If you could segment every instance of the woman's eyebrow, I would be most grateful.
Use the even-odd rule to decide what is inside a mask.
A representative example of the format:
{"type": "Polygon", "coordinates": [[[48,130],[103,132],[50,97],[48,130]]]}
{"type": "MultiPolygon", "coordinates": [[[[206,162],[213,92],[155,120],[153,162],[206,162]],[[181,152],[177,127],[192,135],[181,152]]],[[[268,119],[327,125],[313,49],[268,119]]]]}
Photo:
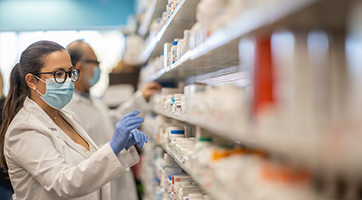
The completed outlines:
{"type": "MultiPolygon", "coordinates": [[[[63,68],[56,68],[52,71],[54,72],[59,70],[63,70],[67,71],[67,70],[66,70],[63,68]]],[[[68,71],[70,70],[74,68],[73,66],[72,66],[68,68],[68,71]]]]}

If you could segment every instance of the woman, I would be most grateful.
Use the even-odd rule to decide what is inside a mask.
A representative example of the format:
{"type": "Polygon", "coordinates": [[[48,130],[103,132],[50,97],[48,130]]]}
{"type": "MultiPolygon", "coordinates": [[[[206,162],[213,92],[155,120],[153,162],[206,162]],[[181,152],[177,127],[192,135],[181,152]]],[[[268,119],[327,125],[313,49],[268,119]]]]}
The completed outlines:
{"type": "Polygon", "coordinates": [[[13,199],[109,199],[110,195],[109,181],[123,174],[132,166],[138,162],[139,158],[133,145],[136,143],[142,146],[143,142],[147,142],[147,136],[136,129],[143,122],[143,118],[135,116],[140,112],[136,111],[125,116],[117,123],[114,133],[110,142],[99,149],[80,125],[79,120],[72,112],[61,109],[71,100],[74,89],[74,82],[78,80],[79,71],[73,68],[69,55],[63,47],[56,43],[48,41],[39,41],[29,46],[21,55],[20,61],[11,72],[10,83],[10,90],[4,106],[3,115],[4,120],[0,135],[0,157],[2,167],[9,172],[10,179],[14,189],[13,199]]]}

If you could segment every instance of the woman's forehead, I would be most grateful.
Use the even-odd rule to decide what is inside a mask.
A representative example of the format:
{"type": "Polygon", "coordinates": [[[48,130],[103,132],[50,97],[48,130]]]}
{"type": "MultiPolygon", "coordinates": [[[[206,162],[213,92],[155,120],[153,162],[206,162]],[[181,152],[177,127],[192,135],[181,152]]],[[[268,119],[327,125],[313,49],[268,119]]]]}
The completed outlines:
{"type": "Polygon", "coordinates": [[[72,65],[70,57],[66,50],[62,51],[57,51],[53,52],[47,56],[46,57],[44,61],[44,66],[42,70],[43,71],[51,71],[55,69],[60,68],[66,70],[73,66],[72,65]]]}

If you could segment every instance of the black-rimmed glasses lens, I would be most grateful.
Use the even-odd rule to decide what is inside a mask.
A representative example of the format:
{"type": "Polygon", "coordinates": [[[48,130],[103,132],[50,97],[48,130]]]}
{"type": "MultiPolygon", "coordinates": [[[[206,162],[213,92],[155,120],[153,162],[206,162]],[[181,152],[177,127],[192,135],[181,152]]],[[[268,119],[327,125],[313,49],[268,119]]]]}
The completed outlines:
{"type": "Polygon", "coordinates": [[[60,83],[60,84],[65,82],[68,76],[70,78],[72,82],[76,82],[79,78],[79,72],[81,72],[77,69],[74,69],[67,72],[64,70],[58,70],[54,72],[44,72],[38,73],[35,75],[42,74],[53,74],[53,75],[55,82],[60,83]]]}

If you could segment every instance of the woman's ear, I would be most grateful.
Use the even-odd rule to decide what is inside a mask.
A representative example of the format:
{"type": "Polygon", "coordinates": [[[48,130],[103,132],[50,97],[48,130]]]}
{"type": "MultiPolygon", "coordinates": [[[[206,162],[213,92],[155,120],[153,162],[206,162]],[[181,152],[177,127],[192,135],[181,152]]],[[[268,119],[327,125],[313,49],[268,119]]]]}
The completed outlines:
{"type": "Polygon", "coordinates": [[[36,80],[35,75],[29,73],[25,76],[25,80],[28,86],[31,90],[36,90],[37,88],[36,89],[37,78],[36,80]]]}

